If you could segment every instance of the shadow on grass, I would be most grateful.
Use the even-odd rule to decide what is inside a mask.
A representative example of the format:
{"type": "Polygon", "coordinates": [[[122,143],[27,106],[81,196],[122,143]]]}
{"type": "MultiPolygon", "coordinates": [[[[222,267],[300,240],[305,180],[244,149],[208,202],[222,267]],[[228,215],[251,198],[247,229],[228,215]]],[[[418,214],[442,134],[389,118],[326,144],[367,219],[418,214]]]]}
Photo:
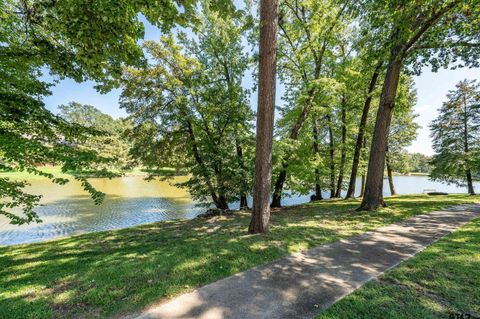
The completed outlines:
{"type": "Polygon", "coordinates": [[[414,257],[393,270],[388,272],[377,280],[368,283],[363,287],[340,301],[319,315],[317,319],[328,319],[387,318],[413,318],[417,319],[430,318],[451,318],[451,314],[474,318],[480,317],[480,288],[478,284],[480,280],[480,219],[476,219],[452,234],[442,239],[414,257]]]}
{"type": "Polygon", "coordinates": [[[267,235],[248,235],[246,231],[250,215],[244,212],[228,217],[219,217],[186,221],[167,221],[120,230],[87,234],[36,244],[0,247],[0,317],[39,318],[105,317],[138,310],[162,298],[168,298],[258,265],[272,261],[288,254],[357,234],[416,215],[454,204],[473,201],[469,196],[450,196],[434,199],[424,196],[407,196],[389,199],[391,206],[376,212],[355,213],[358,201],[325,201],[284,209],[272,215],[271,230],[267,235]]]}

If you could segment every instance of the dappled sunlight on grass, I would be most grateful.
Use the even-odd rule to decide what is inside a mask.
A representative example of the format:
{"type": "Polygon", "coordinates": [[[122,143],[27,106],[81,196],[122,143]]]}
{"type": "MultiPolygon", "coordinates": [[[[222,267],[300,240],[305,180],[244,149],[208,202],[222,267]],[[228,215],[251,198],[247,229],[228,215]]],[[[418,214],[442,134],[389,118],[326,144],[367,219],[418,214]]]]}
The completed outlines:
{"type": "Polygon", "coordinates": [[[317,319],[336,318],[369,318],[449,318],[450,313],[480,315],[480,288],[478,284],[480,280],[480,219],[476,219],[428,248],[413,258],[404,262],[397,268],[386,273],[377,280],[368,283],[360,289],[346,297],[319,315],[317,319]]]}
{"type": "Polygon", "coordinates": [[[294,207],[286,208],[272,214],[270,232],[263,235],[251,235],[246,232],[250,217],[248,212],[205,219],[160,222],[127,229],[87,234],[35,244],[0,247],[0,317],[39,318],[105,317],[139,310],[151,303],[189,291],[199,286],[290,254],[383,226],[415,215],[440,209],[449,205],[476,201],[480,203],[480,198],[460,195],[432,197],[416,195],[388,198],[389,207],[376,212],[354,212],[359,203],[357,200],[316,202],[294,207]]]}

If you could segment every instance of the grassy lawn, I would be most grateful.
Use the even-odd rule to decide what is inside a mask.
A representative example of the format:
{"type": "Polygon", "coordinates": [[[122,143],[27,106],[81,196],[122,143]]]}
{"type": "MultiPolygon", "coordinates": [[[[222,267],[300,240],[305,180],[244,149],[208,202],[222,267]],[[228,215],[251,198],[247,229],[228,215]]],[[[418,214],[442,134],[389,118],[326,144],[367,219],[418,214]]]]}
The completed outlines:
{"type": "MultiPolygon", "coordinates": [[[[46,179],[46,177],[41,176],[33,174],[31,174],[25,171],[0,171],[0,178],[8,178],[16,180],[25,180],[29,181],[42,179],[46,179]]],[[[52,174],[56,177],[61,178],[67,178],[71,177],[70,175],[62,173],[61,171],[61,167],[57,166],[45,166],[45,167],[38,168],[44,172],[52,174]]]]}
{"type": "Polygon", "coordinates": [[[409,260],[375,280],[368,283],[360,289],[341,300],[319,315],[316,319],[346,319],[403,318],[407,319],[446,318],[480,318],[480,219],[476,219],[428,248],[413,258],[409,260]]]}
{"type": "Polygon", "coordinates": [[[0,318],[85,318],[114,316],[140,310],[149,304],[163,298],[169,298],[199,286],[298,251],[367,231],[423,213],[429,212],[454,204],[480,202],[480,197],[457,195],[428,197],[423,195],[414,195],[388,198],[390,206],[377,212],[354,212],[359,203],[355,200],[319,202],[282,210],[272,215],[270,232],[266,235],[248,235],[246,231],[250,215],[245,212],[228,217],[162,222],[120,230],[87,234],[35,244],[0,247],[0,318]]]}

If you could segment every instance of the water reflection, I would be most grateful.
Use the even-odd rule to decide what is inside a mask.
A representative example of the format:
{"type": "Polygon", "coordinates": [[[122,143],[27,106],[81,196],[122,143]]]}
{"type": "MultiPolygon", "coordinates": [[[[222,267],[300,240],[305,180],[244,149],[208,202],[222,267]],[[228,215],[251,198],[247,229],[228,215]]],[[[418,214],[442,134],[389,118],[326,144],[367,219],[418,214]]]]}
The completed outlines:
{"type": "MultiPolygon", "coordinates": [[[[91,199],[83,190],[78,182],[73,181],[63,186],[53,184],[46,180],[34,180],[29,188],[29,192],[43,195],[42,206],[36,208],[44,223],[18,226],[8,224],[8,220],[0,215],[0,245],[7,245],[33,242],[88,232],[122,228],[163,220],[183,218],[192,218],[205,210],[204,208],[196,207],[194,203],[187,192],[174,186],[168,182],[155,180],[148,182],[139,177],[125,177],[110,180],[106,179],[91,179],[93,186],[107,194],[105,201],[100,205],[95,205],[91,199]]],[[[465,193],[466,189],[429,181],[427,177],[419,176],[395,176],[394,181],[398,194],[422,193],[426,189],[435,189],[439,191],[454,193],[465,193]]],[[[310,196],[293,196],[284,198],[283,205],[294,205],[309,201],[310,196]]],[[[384,195],[388,197],[389,193],[387,181],[384,181],[384,195]]],[[[185,181],[187,177],[175,177],[174,183],[185,181]]],[[[357,196],[360,186],[360,180],[357,184],[357,196]]],[[[479,183],[476,183],[476,190],[480,190],[479,183]]],[[[329,193],[325,192],[323,197],[327,198],[329,193]]],[[[233,203],[232,207],[237,207],[239,203],[233,203]]]]}
{"type": "MultiPolygon", "coordinates": [[[[91,199],[82,189],[78,182],[73,181],[64,186],[55,185],[46,180],[40,180],[32,181],[28,191],[37,194],[43,195],[41,205],[36,210],[44,222],[38,224],[24,225],[18,226],[9,224],[6,218],[0,215],[0,245],[6,245],[39,241],[52,238],[88,232],[122,228],[157,221],[182,218],[192,218],[205,209],[195,206],[187,192],[174,186],[167,182],[157,180],[149,182],[145,181],[140,177],[127,177],[109,180],[105,179],[91,179],[93,186],[107,194],[104,202],[100,205],[95,205],[91,199]]],[[[185,181],[187,177],[176,177],[175,182],[185,181]]]]}

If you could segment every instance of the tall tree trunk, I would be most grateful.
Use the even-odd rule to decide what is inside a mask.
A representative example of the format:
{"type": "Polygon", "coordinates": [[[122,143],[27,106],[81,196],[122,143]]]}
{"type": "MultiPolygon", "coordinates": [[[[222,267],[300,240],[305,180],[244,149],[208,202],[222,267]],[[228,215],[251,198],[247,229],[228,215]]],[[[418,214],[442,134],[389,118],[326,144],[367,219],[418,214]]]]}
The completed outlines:
{"type": "Polygon", "coordinates": [[[248,203],[247,196],[243,194],[242,194],[240,198],[240,204],[239,208],[242,209],[248,209],[248,203]]]}
{"type": "MultiPolygon", "coordinates": [[[[283,160],[281,170],[275,182],[274,190],[272,200],[270,207],[281,207],[281,201],[283,189],[284,184],[286,179],[287,173],[288,164],[290,156],[288,154],[283,160]]],[[[301,129],[308,115],[313,104],[313,100],[315,95],[315,90],[311,89],[308,93],[309,97],[305,103],[301,113],[297,119],[295,123],[290,132],[289,138],[293,140],[297,140],[301,129]]]]}
{"type": "Polygon", "coordinates": [[[223,194],[218,196],[218,203],[217,208],[224,210],[228,210],[229,209],[228,202],[223,194]]]}
{"type": "Polygon", "coordinates": [[[473,181],[470,167],[468,162],[469,144],[468,135],[469,137],[468,122],[468,115],[467,104],[466,100],[465,95],[463,95],[464,115],[464,150],[466,161],[466,173],[467,183],[468,193],[472,195],[474,195],[475,194],[473,186],[473,181]]]}
{"type": "Polygon", "coordinates": [[[196,139],[191,123],[188,119],[186,122],[187,126],[187,129],[192,147],[192,152],[197,163],[202,169],[204,179],[206,183],[210,193],[212,200],[216,207],[220,209],[224,209],[228,209],[228,203],[226,208],[225,207],[226,201],[224,197],[223,199],[219,196],[218,196],[212,184],[208,171],[200,154],[197,144],[196,139]]]}
{"type": "MultiPolygon", "coordinates": [[[[313,199],[316,200],[321,200],[323,199],[320,182],[320,170],[317,168],[315,168],[315,194],[313,199]]],[[[314,119],[312,124],[313,126],[313,140],[314,138],[313,147],[314,153],[315,155],[319,154],[319,146],[318,141],[319,137],[317,124],[318,124],[316,119],[314,119]]]]}
{"type": "Polygon", "coordinates": [[[362,174],[361,179],[361,186],[360,197],[364,197],[365,190],[366,178],[365,174],[362,174]]]}
{"type": "Polygon", "coordinates": [[[475,192],[473,186],[473,181],[471,171],[470,169],[467,169],[466,174],[467,179],[468,193],[472,195],[475,195],[475,192]]]}
{"type": "MultiPolygon", "coordinates": [[[[236,151],[240,169],[242,170],[242,174],[241,179],[245,179],[243,172],[245,172],[245,167],[243,157],[243,152],[242,147],[240,143],[237,138],[235,139],[236,145],[236,151]]],[[[242,185],[242,190],[240,193],[240,209],[248,208],[247,195],[245,191],[245,186],[244,181],[241,181],[242,185]]]]}
{"type": "Polygon", "coordinates": [[[370,153],[364,197],[358,210],[366,210],[371,211],[385,205],[383,198],[383,174],[384,170],[389,128],[391,120],[402,64],[402,60],[399,53],[401,48],[392,51],[387,69],[381,95],[379,108],[377,114],[376,120],[370,153]]]}
{"type": "Polygon", "coordinates": [[[249,227],[249,233],[263,233],[267,231],[270,217],[270,209],[269,205],[271,185],[272,151],[274,118],[276,81],[276,45],[278,18],[278,0],[260,0],[260,29],[259,62],[259,72],[257,120],[256,136],[255,171],[252,218],[249,227]]]}
{"type": "Polygon", "coordinates": [[[329,141],[330,171],[330,196],[331,198],[335,197],[335,150],[333,136],[333,131],[331,119],[330,115],[326,116],[328,123],[329,141]]]}
{"type": "Polygon", "coordinates": [[[393,177],[392,172],[390,158],[390,154],[387,149],[386,160],[387,173],[389,185],[391,195],[396,195],[396,192],[393,181],[393,177]]]}
{"type": "MultiPolygon", "coordinates": [[[[360,197],[363,197],[365,192],[366,176],[364,172],[361,177],[361,184],[360,197]]],[[[362,149],[366,148],[367,142],[367,140],[365,136],[364,135],[363,144],[362,149]]]]}
{"type": "Polygon", "coordinates": [[[456,0],[448,3],[437,10],[433,11],[431,15],[422,17],[417,20],[416,31],[407,39],[403,43],[399,42],[399,35],[403,27],[397,26],[393,29],[390,39],[391,43],[397,43],[391,48],[389,61],[383,85],[379,108],[377,114],[369,160],[366,184],[365,189],[365,195],[358,210],[375,210],[381,206],[385,206],[383,198],[383,172],[385,164],[386,147],[388,142],[388,134],[402,66],[403,60],[409,52],[427,31],[438,22],[441,17],[461,3],[461,0],[456,0]]]}
{"type": "Polygon", "coordinates": [[[278,208],[281,207],[281,203],[283,188],[284,183],[286,179],[288,163],[284,160],[281,170],[277,178],[274,186],[274,190],[270,207],[274,208],[278,208]]]}
{"type": "Polygon", "coordinates": [[[371,104],[373,93],[382,67],[382,63],[379,63],[376,67],[371,79],[369,86],[366,100],[365,100],[359,127],[354,153],[352,167],[349,184],[346,196],[346,198],[354,198],[355,194],[355,189],[359,163],[362,146],[364,139],[366,125],[371,104]]]}
{"type": "Polygon", "coordinates": [[[344,95],[342,99],[341,117],[342,123],[341,152],[341,158],[339,170],[339,174],[338,178],[336,191],[335,195],[336,199],[341,197],[341,190],[342,190],[344,174],[346,158],[346,104],[346,100],[344,95]]]}

